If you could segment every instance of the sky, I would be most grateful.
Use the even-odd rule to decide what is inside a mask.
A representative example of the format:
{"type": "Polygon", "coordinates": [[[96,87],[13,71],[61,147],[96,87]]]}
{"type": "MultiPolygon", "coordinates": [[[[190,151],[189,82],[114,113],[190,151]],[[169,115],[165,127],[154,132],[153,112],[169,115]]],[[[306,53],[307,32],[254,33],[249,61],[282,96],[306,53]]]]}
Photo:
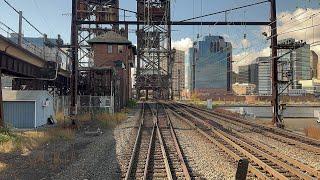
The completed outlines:
{"type": "MultiPolygon", "coordinates": [[[[175,26],[174,25],[172,35],[173,45],[178,49],[185,50],[192,45],[192,40],[196,40],[197,34],[201,38],[208,34],[224,36],[227,41],[231,41],[234,48],[233,53],[235,61],[242,61],[237,64],[243,64],[243,59],[253,58],[260,55],[268,54],[268,41],[261,35],[264,31],[269,32],[264,27],[254,26],[175,26]]],[[[23,11],[23,15],[42,32],[47,34],[51,38],[55,38],[59,33],[65,42],[70,42],[71,0],[6,0],[10,3],[17,9],[23,11]]],[[[172,20],[180,20],[244,5],[261,1],[263,0],[172,0],[172,20]]],[[[307,18],[313,13],[318,13],[320,8],[319,4],[320,0],[277,0],[277,10],[278,18],[283,18],[277,22],[282,31],[308,26],[311,22],[304,20],[298,24],[293,23],[299,22],[299,18],[307,18]]],[[[212,16],[201,19],[204,21],[223,21],[226,19],[229,21],[269,21],[269,3],[265,3],[257,6],[230,12],[231,13],[212,16]]],[[[1,0],[0,1],[0,21],[4,23],[14,30],[18,32],[18,15],[1,0]]],[[[290,34],[289,36],[312,42],[319,37],[320,41],[320,33],[317,34],[303,31],[296,34],[290,34]]],[[[136,0],[120,0],[120,7],[126,9],[136,11],[136,0]]],[[[41,36],[24,22],[23,30],[24,36],[41,36]]],[[[136,37],[134,33],[130,33],[130,40],[136,44],[136,37]]],[[[135,15],[131,13],[127,19],[135,20],[135,15]]],[[[313,23],[320,22],[320,15],[315,18],[313,23]]],[[[319,32],[319,27],[315,27],[318,29],[312,28],[312,32],[319,32]]],[[[128,28],[134,30],[136,26],[132,26],[128,28]]],[[[245,60],[244,64],[252,60],[245,60]]],[[[4,34],[4,32],[0,30],[0,34],[4,34]]],[[[287,38],[287,35],[282,36],[287,38]]]]}

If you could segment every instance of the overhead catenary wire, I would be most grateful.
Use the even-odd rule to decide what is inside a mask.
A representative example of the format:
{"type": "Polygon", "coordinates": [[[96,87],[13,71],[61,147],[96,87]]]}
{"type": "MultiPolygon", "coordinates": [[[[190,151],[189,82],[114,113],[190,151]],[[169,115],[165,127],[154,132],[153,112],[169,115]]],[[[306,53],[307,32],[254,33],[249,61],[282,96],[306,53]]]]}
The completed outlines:
{"type": "MultiPolygon", "coordinates": [[[[302,13],[298,13],[300,14],[294,16],[295,18],[300,16],[304,14],[305,12],[306,14],[306,11],[302,13]]],[[[282,15],[281,19],[285,18],[288,14],[287,14],[283,16],[282,15]]],[[[292,18],[287,22],[293,21],[296,20],[292,18]]],[[[228,47],[223,48],[222,50],[218,50],[220,51],[218,52],[223,51],[228,47]]],[[[212,57],[212,55],[209,55],[208,58],[212,57]]],[[[290,24],[293,22],[289,23],[290,24]]],[[[278,19],[279,21],[279,18],[278,19]]]]}
{"type": "Polygon", "coordinates": [[[229,9],[215,12],[214,13],[204,14],[206,15],[197,16],[195,17],[182,20],[179,21],[182,22],[198,19],[205,17],[206,17],[219,14],[227,12],[241,9],[246,8],[253,6],[260,5],[258,4],[263,4],[269,2],[269,0],[265,0],[267,1],[263,1],[255,3],[249,4],[242,6],[229,9]]]}
{"type": "MultiPolygon", "coordinates": [[[[45,34],[41,32],[38,28],[33,25],[28,19],[23,16],[22,17],[23,21],[24,20],[34,29],[42,36],[45,36],[45,34]]],[[[55,44],[50,41],[47,42],[51,44],[49,45],[51,45],[57,48],[57,49],[68,57],[71,58],[71,56],[67,53],[64,51],[59,47],[55,44]]],[[[17,13],[19,13],[19,11],[6,0],[2,0],[17,13]]]]}

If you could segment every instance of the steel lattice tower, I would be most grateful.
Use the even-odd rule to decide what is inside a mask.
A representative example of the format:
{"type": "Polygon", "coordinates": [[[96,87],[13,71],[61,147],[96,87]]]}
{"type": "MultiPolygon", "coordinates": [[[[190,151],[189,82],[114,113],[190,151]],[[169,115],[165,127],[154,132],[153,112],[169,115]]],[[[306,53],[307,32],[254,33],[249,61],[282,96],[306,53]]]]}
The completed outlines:
{"type": "Polygon", "coordinates": [[[138,22],[144,22],[137,26],[137,43],[138,54],[137,59],[136,88],[138,97],[140,97],[141,90],[149,91],[149,90],[153,91],[153,97],[161,99],[166,99],[170,98],[172,84],[171,79],[173,60],[171,48],[171,12],[170,0],[137,0],[137,13],[138,22]]]}

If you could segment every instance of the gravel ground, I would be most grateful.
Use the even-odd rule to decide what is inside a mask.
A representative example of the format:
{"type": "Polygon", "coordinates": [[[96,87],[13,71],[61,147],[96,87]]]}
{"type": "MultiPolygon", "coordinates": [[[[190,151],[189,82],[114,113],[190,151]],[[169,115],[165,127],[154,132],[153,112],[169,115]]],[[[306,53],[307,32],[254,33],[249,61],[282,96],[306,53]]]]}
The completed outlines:
{"type": "Polygon", "coordinates": [[[67,169],[56,175],[50,179],[64,179],[68,180],[73,179],[92,179],[96,180],[103,179],[121,179],[122,173],[126,166],[126,155],[130,154],[129,150],[131,146],[129,142],[131,137],[134,132],[134,127],[136,124],[139,114],[138,110],[134,110],[129,113],[129,118],[115,128],[103,129],[103,134],[99,136],[93,136],[84,137],[84,139],[78,139],[76,140],[82,143],[85,143],[87,137],[90,144],[81,151],[76,161],[70,165],[67,169]]]}
{"type": "MultiPolygon", "coordinates": [[[[94,137],[90,137],[90,144],[82,150],[77,158],[78,160],[71,164],[70,166],[60,173],[52,177],[51,179],[64,179],[68,180],[73,179],[119,179],[119,167],[118,163],[116,159],[115,144],[116,144],[115,140],[113,136],[113,129],[104,129],[102,135],[94,137]]],[[[82,144],[86,141],[83,139],[78,139],[82,144]]]]}
{"type": "Polygon", "coordinates": [[[236,166],[235,162],[217,147],[208,140],[207,140],[202,136],[193,130],[185,123],[175,118],[172,118],[172,122],[184,155],[187,157],[189,166],[192,170],[193,175],[196,176],[207,179],[235,179],[236,166]]]}
{"type": "Polygon", "coordinates": [[[307,151],[292,145],[289,145],[265,136],[257,133],[250,132],[247,133],[242,133],[245,135],[249,137],[251,137],[272,148],[283,154],[284,154],[301,162],[309,165],[313,167],[317,170],[320,170],[320,155],[316,155],[315,153],[307,151]]]}

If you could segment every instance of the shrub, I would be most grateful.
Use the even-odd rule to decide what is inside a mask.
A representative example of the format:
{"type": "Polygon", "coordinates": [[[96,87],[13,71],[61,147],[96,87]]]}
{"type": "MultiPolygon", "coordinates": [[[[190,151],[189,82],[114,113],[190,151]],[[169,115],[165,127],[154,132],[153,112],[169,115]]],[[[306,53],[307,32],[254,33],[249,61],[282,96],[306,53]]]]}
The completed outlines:
{"type": "Polygon", "coordinates": [[[96,119],[105,127],[112,127],[118,124],[124,120],[127,119],[127,114],[123,112],[121,112],[119,113],[112,114],[106,113],[101,113],[96,116],[96,119]]]}

